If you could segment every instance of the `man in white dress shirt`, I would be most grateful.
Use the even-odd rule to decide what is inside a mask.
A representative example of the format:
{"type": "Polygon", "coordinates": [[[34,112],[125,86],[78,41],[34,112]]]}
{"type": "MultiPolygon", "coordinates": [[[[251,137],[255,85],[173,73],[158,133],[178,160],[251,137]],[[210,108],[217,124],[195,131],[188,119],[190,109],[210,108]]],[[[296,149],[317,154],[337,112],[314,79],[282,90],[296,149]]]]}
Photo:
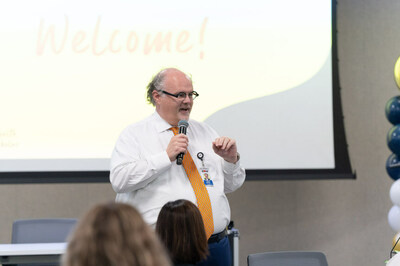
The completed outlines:
{"type": "Polygon", "coordinates": [[[226,234],[226,228],[230,220],[230,208],[225,193],[232,192],[241,186],[245,179],[245,171],[240,165],[240,158],[235,140],[228,137],[219,137],[215,131],[206,124],[189,119],[194,100],[199,94],[193,90],[191,78],[178,69],[168,68],[159,72],[148,85],[147,98],[156,108],[155,113],[141,121],[130,125],[122,132],[115,146],[111,160],[110,182],[117,193],[116,200],[134,205],[141,213],[146,221],[151,225],[155,224],[160,210],[165,203],[179,199],[187,199],[198,205],[195,191],[183,166],[176,164],[176,156],[181,153],[191,157],[201,177],[201,186],[205,185],[212,211],[213,231],[209,241],[210,257],[199,265],[230,265],[231,261],[229,243],[226,234]],[[176,127],[181,120],[188,120],[187,134],[174,134],[170,128],[176,127]]]}

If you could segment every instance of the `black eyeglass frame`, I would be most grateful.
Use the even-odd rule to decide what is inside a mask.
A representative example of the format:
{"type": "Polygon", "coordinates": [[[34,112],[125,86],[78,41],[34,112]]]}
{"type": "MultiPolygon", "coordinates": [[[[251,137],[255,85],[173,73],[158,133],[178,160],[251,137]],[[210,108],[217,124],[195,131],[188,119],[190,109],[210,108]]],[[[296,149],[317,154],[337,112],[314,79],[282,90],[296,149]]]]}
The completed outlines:
{"type": "Polygon", "coordinates": [[[185,99],[188,95],[189,99],[195,100],[194,99],[198,97],[200,95],[195,91],[193,91],[189,93],[188,94],[184,92],[180,92],[176,94],[173,94],[168,92],[164,90],[160,90],[160,92],[164,93],[170,96],[172,96],[178,99],[185,99]]]}

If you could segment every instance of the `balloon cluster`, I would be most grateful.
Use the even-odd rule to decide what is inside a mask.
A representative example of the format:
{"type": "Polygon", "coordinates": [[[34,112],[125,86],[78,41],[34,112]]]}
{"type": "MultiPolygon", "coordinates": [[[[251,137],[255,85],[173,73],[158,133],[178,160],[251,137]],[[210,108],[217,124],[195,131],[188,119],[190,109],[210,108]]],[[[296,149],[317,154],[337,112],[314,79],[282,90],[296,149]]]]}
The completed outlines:
{"type": "MultiPolygon", "coordinates": [[[[396,244],[397,241],[400,236],[400,166],[400,96],[395,96],[388,101],[385,108],[386,117],[393,126],[389,131],[387,135],[387,144],[392,153],[388,158],[386,164],[386,169],[388,174],[394,181],[390,189],[390,197],[393,205],[388,214],[388,220],[389,224],[394,231],[398,233],[393,237],[393,244],[397,246],[393,249],[400,251],[400,241],[396,244]]],[[[400,90],[400,58],[399,56],[394,68],[394,72],[395,82],[400,90]]]]}

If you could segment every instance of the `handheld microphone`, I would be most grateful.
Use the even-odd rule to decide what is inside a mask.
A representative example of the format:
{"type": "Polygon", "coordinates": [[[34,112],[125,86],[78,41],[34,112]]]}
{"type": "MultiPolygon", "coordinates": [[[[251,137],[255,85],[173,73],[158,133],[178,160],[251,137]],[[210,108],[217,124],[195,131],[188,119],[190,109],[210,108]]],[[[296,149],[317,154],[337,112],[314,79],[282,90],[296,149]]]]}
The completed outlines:
{"type": "MultiPolygon", "coordinates": [[[[186,136],[187,128],[189,125],[188,121],[184,120],[180,120],[178,124],[179,130],[179,134],[185,134],[186,136]]],[[[179,153],[177,156],[176,161],[177,165],[181,165],[183,160],[184,154],[185,153],[179,153]]]]}

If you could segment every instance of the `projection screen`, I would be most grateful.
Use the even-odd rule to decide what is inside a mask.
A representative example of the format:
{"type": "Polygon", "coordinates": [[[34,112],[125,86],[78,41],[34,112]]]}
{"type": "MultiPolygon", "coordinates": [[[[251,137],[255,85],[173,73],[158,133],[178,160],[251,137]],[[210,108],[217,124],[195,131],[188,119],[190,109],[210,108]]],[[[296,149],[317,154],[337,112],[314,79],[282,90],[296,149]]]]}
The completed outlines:
{"type": "Polygon", "coordinates": [[[337,72],[335,29],[335,7],[330,0],[294,0],[204,1],[160,0],[138,1],[44,1],[0,1],[0,31],[2,36],[0,44],[0,92],[0,183],[37,182],[103,182],[108,180],[109,158],[119,133],[128,125],[146,117],[154,112],[154,107],[146,103],[146,86],[154,74],[165,67],[176,67],[191,75],[195,89],[200,95],[194,102],[191,119],[208,122],[219,134],[236,138],[241,155],[241,161],[248,172],[248,180],[314,178],[352,178],[342,120],[337,72]]]}

